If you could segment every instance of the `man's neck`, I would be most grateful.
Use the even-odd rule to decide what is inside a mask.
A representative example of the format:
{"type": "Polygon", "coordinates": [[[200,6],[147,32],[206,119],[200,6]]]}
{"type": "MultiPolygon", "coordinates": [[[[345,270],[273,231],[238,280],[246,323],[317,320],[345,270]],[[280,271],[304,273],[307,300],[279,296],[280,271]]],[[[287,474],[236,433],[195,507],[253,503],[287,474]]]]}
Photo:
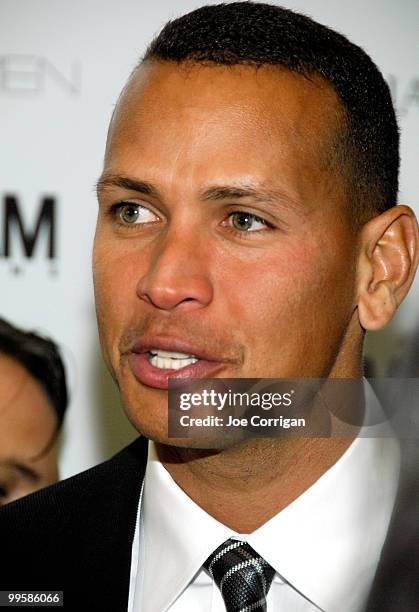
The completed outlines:
{"type": "MultiPolygon", "coordinates": [[[[190,498],[215,519],[239,533],[251,533],[285,508],[311,486],[329,469],[335,464],[351,444],[356,434],[352,428],[352,434],[342,437],[273,438],[269,439],[253,438],[221,451],[212,451],[155,444],[161,462],[174,480],[190,498]]],[[[349,335],[339,357],[329,373],[329,378],[349,378],[362,381],[361,355],[362,345],[360,340],[349,335]]],[[[362,385],[357,388],[360,395],[346,398],[354,411],[357,401],[361,401],[358,407],[364,413],[362,385]]],[[[357,324],[358,334],[362,332],[357,324]]]]}
{"type": "Polygon", "coordinates": [[[353,438],[297,438],[291,439],[278,438],[274,439],[253,439],[221,451],[212,451],[168,446],[156,443],[157,452],[161,461],[172,477],[188,496],[215,519],[239,533],[251,533],[287,506],[318,480],[343,454],[352,442],[353,438]]]}

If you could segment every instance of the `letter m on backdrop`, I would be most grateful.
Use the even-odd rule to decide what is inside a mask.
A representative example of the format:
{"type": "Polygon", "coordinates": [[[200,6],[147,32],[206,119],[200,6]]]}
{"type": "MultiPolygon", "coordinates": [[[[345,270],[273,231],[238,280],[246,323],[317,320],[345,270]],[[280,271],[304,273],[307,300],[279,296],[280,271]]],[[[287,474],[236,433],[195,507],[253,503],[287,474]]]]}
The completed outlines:
{"type": "Polygon", "coordinates": [[[4,197],[3,218],[3,250],[2,255],[7,258],[11,256],[11,251],[12,239],[19,238],[25,255],[28,258],[32,257],[34,252],[35,247],[42,233],[47,237],[47,257],[52,260],[55,256],[55,199],[52,197],[45,197],[42,199],[32,229],[25,226],[17,198],[11,194],[4,197]]]}

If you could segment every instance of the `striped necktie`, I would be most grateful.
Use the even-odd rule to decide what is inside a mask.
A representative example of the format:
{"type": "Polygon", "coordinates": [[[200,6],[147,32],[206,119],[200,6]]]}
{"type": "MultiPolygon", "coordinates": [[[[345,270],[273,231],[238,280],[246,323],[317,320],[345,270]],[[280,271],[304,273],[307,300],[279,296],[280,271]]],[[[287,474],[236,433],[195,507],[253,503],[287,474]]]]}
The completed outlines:
{"type": "Polygon", "coordinates": [[[266,598],[274,576],[275,571],[248,543],[232,539],[229,539],[216,549],[203,565],[211,575],[218,587],[225,603],[227,612],[266,612],[266,598]]]}

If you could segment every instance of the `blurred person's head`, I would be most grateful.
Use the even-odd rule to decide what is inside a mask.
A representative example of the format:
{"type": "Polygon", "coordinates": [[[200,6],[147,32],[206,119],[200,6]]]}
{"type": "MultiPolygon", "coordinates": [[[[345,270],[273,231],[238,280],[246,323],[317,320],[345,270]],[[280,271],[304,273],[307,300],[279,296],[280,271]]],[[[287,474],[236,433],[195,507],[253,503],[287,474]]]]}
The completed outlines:
{"type": "Polygon", "coordinates": [[[0,318],[0,506],[58,481],[56,438],[62,424],[67,404],[67,391],[64,367],[55,343],[34,333],[21,330],[0,318]]]}

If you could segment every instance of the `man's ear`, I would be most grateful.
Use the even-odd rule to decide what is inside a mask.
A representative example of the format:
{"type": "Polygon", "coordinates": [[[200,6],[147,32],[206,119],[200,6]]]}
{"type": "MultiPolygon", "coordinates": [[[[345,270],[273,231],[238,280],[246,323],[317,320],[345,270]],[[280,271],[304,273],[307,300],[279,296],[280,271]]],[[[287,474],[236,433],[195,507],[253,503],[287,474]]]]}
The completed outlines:
{"type": "Polygon", "coordinates": [[[419,243],[418,222],[412,209],[403,205],[397,205],[371,220],[365,225],[360,233],[357,282],[357,299],[358,313],[361,326],[367,330],[378,330],[385,326],[392,318],[397,308],[407,293],[413,281],[418,264],[419,256],[419,243]]]}

